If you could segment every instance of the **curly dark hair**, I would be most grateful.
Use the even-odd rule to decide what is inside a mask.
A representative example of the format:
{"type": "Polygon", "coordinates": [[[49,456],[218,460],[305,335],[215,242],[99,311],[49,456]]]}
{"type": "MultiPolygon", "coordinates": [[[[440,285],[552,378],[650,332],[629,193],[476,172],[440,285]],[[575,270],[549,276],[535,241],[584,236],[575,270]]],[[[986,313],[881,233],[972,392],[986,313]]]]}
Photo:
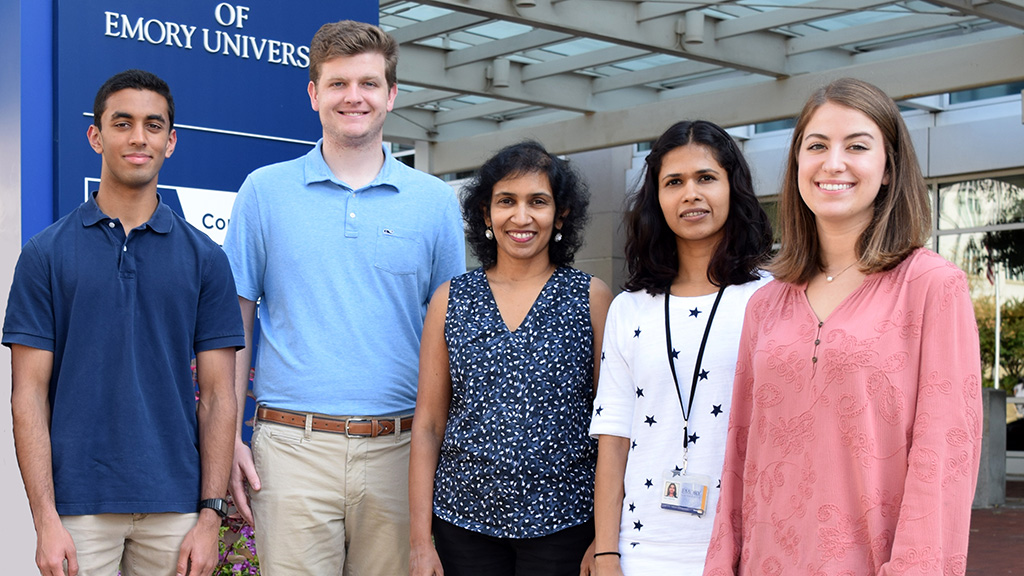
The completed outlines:
{"type": "Polygon", "coordinates": [[[568,161],[552,155],[539,142],[528,140],[501,149],[483,164],[468,185],[464,188],[462,196],[462,215],[467,226],[466,239],[472,252],[486,270],[497,262],[497,246],[495,241],[487,239],[485,217],[489,209],[495,184],[504,179],[533,173],[546,174],[553,193],[556,217],[561,218],[562,226],[558,231],[563,236],[560,242],[550,241],[548,251],[551,262],[558,266],[573,264],[576,251],[582,246],[588,217],[589,193],[586,183],[568,161]]]}
{"type": "Polygon", "coordinates": [[[711,122],[697,120],[678,122],[666,130],[655,142],[646,160],[645,173],[642,182],[629,199],[625,219],[627,237],[625,247],[628,273],[624,288],[630,291],[645,290],[652,294],[665,293],[678,274],[678,253],[675,235],[666,221],[659,202],[659,177],[664,156],[673,150],[691,144],[706,146],[728,175],[729,191],[729,213],[724,226],[724,236],[717,246],[709,264],[707,275],[709,281],[716,286],[738,285],[758,278],[758,270],[767,259],[772,243],[771,225],[754,192],[750,170],[737,144],[722,128],[711,122]]]}

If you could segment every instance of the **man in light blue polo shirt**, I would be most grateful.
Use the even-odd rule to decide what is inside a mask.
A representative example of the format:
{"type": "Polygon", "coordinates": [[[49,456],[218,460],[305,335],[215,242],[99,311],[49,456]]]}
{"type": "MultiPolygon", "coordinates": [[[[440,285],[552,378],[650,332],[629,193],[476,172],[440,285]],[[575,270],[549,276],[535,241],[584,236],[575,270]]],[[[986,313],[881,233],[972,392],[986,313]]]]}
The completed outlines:
{"type": "MultiPolygon", "coordinates": [[[[253,171],[239,189],[225,243],[235,278],[247,335],[250,339],[258,300],[261,335],[253,387],[259,406],[250,450],[237,435],[231,487],[238,508],[254,525],[263,576],[326,574],[391,575],[407,573],[409,541],[407,483],[410,428],[416,393],[419,341],[429,298],[439,285],[465,270],[464,240],[457,199],[449,185],[396,161],[382,142],[383,122],[396,97],[397,44],[392,37],[374,26],[348,20],[324,25],[311,41],[309,97],[322,122],[323,137],[306,156],[253,171]]],[[[243,351],[237,362],[236,391],[242,401],[248,384],[250,354],[243,351]]]]}

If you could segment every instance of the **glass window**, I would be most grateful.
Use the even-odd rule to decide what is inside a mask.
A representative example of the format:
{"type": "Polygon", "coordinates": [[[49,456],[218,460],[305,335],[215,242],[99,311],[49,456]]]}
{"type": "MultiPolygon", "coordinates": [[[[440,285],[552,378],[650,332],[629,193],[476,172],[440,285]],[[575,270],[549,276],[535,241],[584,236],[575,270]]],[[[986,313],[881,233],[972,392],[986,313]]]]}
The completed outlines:
{"type": "Polygon", "coordinates": [[[1024,88],[1024,82],[1015,82],[1006,84],[991,86],[968,90],[949,93],[950,104],[956,104],[986,99],[1019,94],[1024,88]]]}
{"type": "Polygon", "coordinates": [[[758,199],[762,207],[765,211],[768,217],[772,227],[773,237],[773,242],[777,245],[780,241],[779,208],[779,199],[776,195],[772,197],[759,197],[758,199]]]}
{"type": "Polygon", "coordinates": [[[938,225],[939,230],[950,230],[982,227],[1003,224],[1024,223],[1024,175],[1014,175],[997,178],[988,178],[955,182],[940,185],[938,195],[939,216],[938,225]]]}
{"type": "Polygon", "coordinates": [[[967,274],[981,341],[982,371],[986,386],[993,385],[995,354],[995,311],[997,296],[1001,313],[1000,356],[1000,386],[1012,394],[1012,386],[1024,378],[1024,173],[1006,176],[996,176],[941,184],[932,189],[937,196],[938,226],[934,238],[935,250],[962,269],[967,274]]]}

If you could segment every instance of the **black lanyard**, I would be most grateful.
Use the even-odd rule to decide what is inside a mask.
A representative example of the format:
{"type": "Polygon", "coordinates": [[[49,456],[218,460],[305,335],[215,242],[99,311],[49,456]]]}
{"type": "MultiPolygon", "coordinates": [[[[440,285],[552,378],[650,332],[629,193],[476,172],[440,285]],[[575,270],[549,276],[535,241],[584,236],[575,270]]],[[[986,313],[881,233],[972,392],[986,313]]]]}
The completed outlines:
{"type": "Polygon", "coordinates": [[[670,288],[665,291],[665,325],[668,359],[673,379],[684,421],[683,447],[685,452],[688,446],[688,421],[691,411],[701,367],[702,358],[716,311],[725,289],[724,285],[719,290],[712,308],[710,312],[696,360],[689,399],[688,406],[684,407],[674,364],[670,322],[670,288]]]}

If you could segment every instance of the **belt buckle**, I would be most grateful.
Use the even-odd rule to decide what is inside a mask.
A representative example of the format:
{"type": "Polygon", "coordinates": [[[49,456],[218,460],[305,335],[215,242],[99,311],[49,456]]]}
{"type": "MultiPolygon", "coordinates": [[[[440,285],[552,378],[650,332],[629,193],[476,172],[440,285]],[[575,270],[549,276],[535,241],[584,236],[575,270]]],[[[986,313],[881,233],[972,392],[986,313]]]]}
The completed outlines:
{"type": "Polygon", "coordinates": [[[347,419],[345,422],[345,433],[348,438],[355,438],[372,437],[372,419],[366,418],[356,418],[354,419],[347,419]],[[362,422],[369,423],[371,427],[371,432],[363,434],[355,433],[350,433],[350,426],[351,422],[364,423],[362,422]]]}

